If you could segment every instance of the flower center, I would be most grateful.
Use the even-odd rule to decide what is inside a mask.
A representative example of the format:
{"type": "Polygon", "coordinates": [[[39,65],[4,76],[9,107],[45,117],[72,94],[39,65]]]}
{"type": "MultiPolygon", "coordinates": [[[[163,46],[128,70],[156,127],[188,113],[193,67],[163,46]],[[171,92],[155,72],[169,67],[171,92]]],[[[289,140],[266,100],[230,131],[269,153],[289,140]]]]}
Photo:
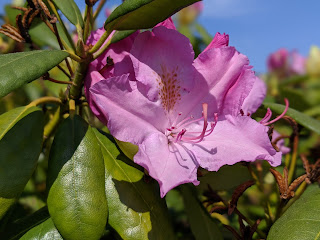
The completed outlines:
{"type": "Polygon", "coordinates": [[[202,116],[201,118],[195,119],[191,116],[181,121],[180,123],[176,124],[176,123],[178,119],[181,115],[181,113],[180,112],[170,128],[167,128],[166,134],[168,137],[170,142],[174,142],[176,143],[181,142],[194,143],[198,143],[202,141],[205,137],[210,135],[213,131],[218,119],[218,116],[216,112],[214,115],[214,122],[212,122],[208,123],[208,116],[207,114],[208,110],[208,106],[207,102],[202,104],[203,109],[202,116]],[[189,131],[188,132],[187,127],[191,124],[199,122],[199,121],[203,121],[203,127],[202,131],[189,131]],[[210,129],[207,129],[209,124],[210,124],[210,129]]]}

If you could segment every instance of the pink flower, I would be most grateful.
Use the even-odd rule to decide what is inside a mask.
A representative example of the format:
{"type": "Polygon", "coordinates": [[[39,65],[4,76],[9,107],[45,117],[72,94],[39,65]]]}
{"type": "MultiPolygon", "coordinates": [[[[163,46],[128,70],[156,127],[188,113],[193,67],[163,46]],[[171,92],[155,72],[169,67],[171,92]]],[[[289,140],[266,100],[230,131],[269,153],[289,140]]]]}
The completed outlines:
{"type": "Polygon", "coordinates": [[[282,48],[277,51],[269,55],[267,62],[269,72],[281,70],[285,70],[287,67],[289,63],[289,52],[287,49],[283,48],[282,48]]]}
{"type": "Polygon", "coordinates": [[[273,53],[269,56],[267,61],[268,69],[270,72],[274,72],[275,73],[280,77],[288,77],[294,75],[300,74],[305,74],[306,68],[306,58],[300,55],[297,51],[292,51],[290,52],[286,49],[282,48],[277,51],[273,53]]]}
{"type": "Polygon", "coordinates": [[[134,157],[134,161],[145,168],[153,178],[159,182],[162,197],[171,189],[183,183],[199,184],[197,177],[197,168],[201,167],[211,171],[216,171],[223,165],[231,165],[241,161],[251,162],[260,159],[266,160],[273,166],[278,166],[281,162],[281,153],[276,151],[272,146],[268,137],[268,127],[255,121],[243,111],[253,113],[261,103],[265,94],[265,86],[261,80],[255,76],[249,65],[247,57],[237,52],[235,48],[222,44],[215,38],[212,45],[203,52],[194,61],[194,52],[188,39],[174,29],[169,29],[163,25],[154,28],[152,32],[148,31],[139,34],[135,39],[129,54],[130,60],[126,64],[134,69],[134,79],[131,72],[117,74],[116,65],[112,76],[104,76],[98,71],[100,67],[91,67],[86,79],[87,82],[97,82],[90,87],[89,94],[93,105],[100,120],[105,123],[113,136],[121,141],[128,142],[138,145],[139,151],[134,157]]]}

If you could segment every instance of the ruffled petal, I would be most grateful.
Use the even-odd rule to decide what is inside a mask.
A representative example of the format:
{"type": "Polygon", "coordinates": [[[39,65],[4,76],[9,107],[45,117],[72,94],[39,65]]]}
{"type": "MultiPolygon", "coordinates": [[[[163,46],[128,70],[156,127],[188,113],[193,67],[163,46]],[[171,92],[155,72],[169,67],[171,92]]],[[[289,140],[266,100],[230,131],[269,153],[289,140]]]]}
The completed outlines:
{"type": "MultiPolygon", "coordinates": [[[[210,93],[204,98],[203,97],[202,102],[207,102],[209,105],[208,117],[212,117],[214,113],[226,114],[238,115],[243,102],[245,98],[249,93],[253,85],[256,78],[253,72],[250,68],[248,58],[244,55],[240,54],[234,47],[223,47],[219,48],[213,48],[200,54],[193,64],[200,75],[198,78],[202,77],[205,79],[210,93]]],[[[195,88],[195,93],[201,86],[197,85],[195,88]]]]}
{"type": "Polygon", "coordinates": [[[260,78],[256,77],[254,83],[254,84],[249,94],[245,99],[242,105],[242,109],[246,115],[248,113],[253,114],[261,105],[266,95],[266,92],[267,88],[265,83],[260,78]]]}
{"type": "MultiPolygon", "coordinates": [[[[105,124],[106,124],[112,135],[120,141],[130,142],[137,145],[141,143],[145,137],[153,132],[156,132],[163,129],[167,126],[167,119],[163,112],[161,105],[150,101],[139,92],[135,81],[129,81],[128,74],[110,78],[105,80],[101,80],[95,84],[90,89],[90,97],[94,105],[96,116],[105,124]]],[[[90,74],[95,76],[98,72],[94,72],[90,74]]]]}
{"type": "Polygon", "coordinates": [[[224,47],[229,45],[229,35],[224,33],[222,34],[221,34],[218,32],[217,32],[214,37],[210,44],[209,44],[203,52],[207,51],[208,50],[213,48],[217,48],[224,47]]]}
{"type": "Polygon", "coordinates": [[[177,144],[168,144],[168,139],[164,134],[158,133],[154,133],[146,138],[143,143],[139,145],[139,152],[134,157],[134,161],[145,168],[151,176],[159,182],[160,187],[161,197],[164,197],[167,192],[178,185],[186,183],[192,183],[198,186],[199,182],[197,179],[197,170],[199,166],[192,155],[188,151],[188,150],[177,144]]]}
{"type": "Polygon", "coordinates": [[[224,165],[232,165],[241,161],[252,162],[256,160],[266,160],[274,167],[281,164],[281,152],[277,152],[272,146],[267,133],[269,128],[246,116],[240,116],[236,117],[228,115],[225,120],[218,122],[213,132],[208,136],[200,144],[187,144],[186,147],[195,154],[199,162],[200,166],[211,171],[216,171],[224,165]]]}

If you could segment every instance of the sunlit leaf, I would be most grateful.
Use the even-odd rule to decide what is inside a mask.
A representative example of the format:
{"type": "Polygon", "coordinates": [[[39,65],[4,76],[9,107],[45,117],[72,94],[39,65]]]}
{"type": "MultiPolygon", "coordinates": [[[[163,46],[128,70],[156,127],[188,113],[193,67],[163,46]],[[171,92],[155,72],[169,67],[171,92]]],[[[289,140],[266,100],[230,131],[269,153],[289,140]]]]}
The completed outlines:
{"type": "Polygon", "coordinates": [[[151,28],[160,22],[166,19],[181,9],[200,0],[196,0],[137,0],[126,0],[119,6],[115,9],[107,19],[105,23],[105,30],[127,30],[144,29],[151,28]]]}
{"type": "Polygon", "coordinates": [[[97,130],[93,130],[101,146],[104,158],[106,179],[105,186],[109,209],[109,217],[108,222],[111,227],[120,235],[122,239],[167,239],[165,240],[175,239],[171,224],[164,199],[161,199],[158,184],[153,180],[147,183],[144,179],[144,173],[129,164],[134,164],[129,160],[119,151],[110,135],[104,135],[97,130]]]}
{"type": "Polygon", "coordinates": [[[67,18],[72,24],[80,26],[82,29],[84,26],[84,24],[82,16],[80,11],[77,5],[74,1],[75,0],[52,0],[55,4],[67,18]]]}
{"type": "Polygon", "coordinates": [[[67,118],[59,127],[56,134],[51,148],[49,160],[47,185],[50,188],[47,202],[50,215],[55,225],[63,237],[62,238],[79,240],[84,239],[99,239],[103,233],[106,223],[108,214],[107,203],[104,184],[104,163],[100,148],[95,136],[90,126],[80,117],[76,115],[73,119],[67,118]]]}
{"type": "Polygon", "coordinates": [[[0,55],[0,70],[1,74],[0,83],[0,97],[5,96],[13,90],[21,86],[38,78],[44,74],[58,64],[69,55],[68,53],[63,51],[57,50],[39,50],[37,51],[25,52],[6,54],[0,55]]]}
{"type": "Polygon", "coordinates": [[[320,189],[318,185],[311,185],[303,194],[273,225],[268,235],[267,240],[279,240],[277,239],[286,240],[315,240],[320,239],[320,216],[319,212],[320,196],[320,189]]]}
{"type": "Polygon", "coordinates": [[[51,218],[49,218],[49,219],[33,228],[30,230],[19,239],[21,240],[63,240],[63,239],[59,232],[56,228],[51,218]]]}

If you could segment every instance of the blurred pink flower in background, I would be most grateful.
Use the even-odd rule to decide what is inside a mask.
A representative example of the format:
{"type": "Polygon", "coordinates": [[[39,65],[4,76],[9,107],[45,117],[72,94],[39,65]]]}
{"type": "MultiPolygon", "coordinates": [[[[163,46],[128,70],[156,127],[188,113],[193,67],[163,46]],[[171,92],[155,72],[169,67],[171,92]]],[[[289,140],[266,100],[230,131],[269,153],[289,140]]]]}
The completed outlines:
{"type": "Polygon", "coordinates": [[[293,75],[301,75],[305,74],[306,70],[306,58],[301,55],[296,51],[295,50],[290,52],[286,49],[282,48],[269,55],[268,59],[267,60],[267,64],[269,72],[273,72],[281,78],[289,77],[293,75]]]}

